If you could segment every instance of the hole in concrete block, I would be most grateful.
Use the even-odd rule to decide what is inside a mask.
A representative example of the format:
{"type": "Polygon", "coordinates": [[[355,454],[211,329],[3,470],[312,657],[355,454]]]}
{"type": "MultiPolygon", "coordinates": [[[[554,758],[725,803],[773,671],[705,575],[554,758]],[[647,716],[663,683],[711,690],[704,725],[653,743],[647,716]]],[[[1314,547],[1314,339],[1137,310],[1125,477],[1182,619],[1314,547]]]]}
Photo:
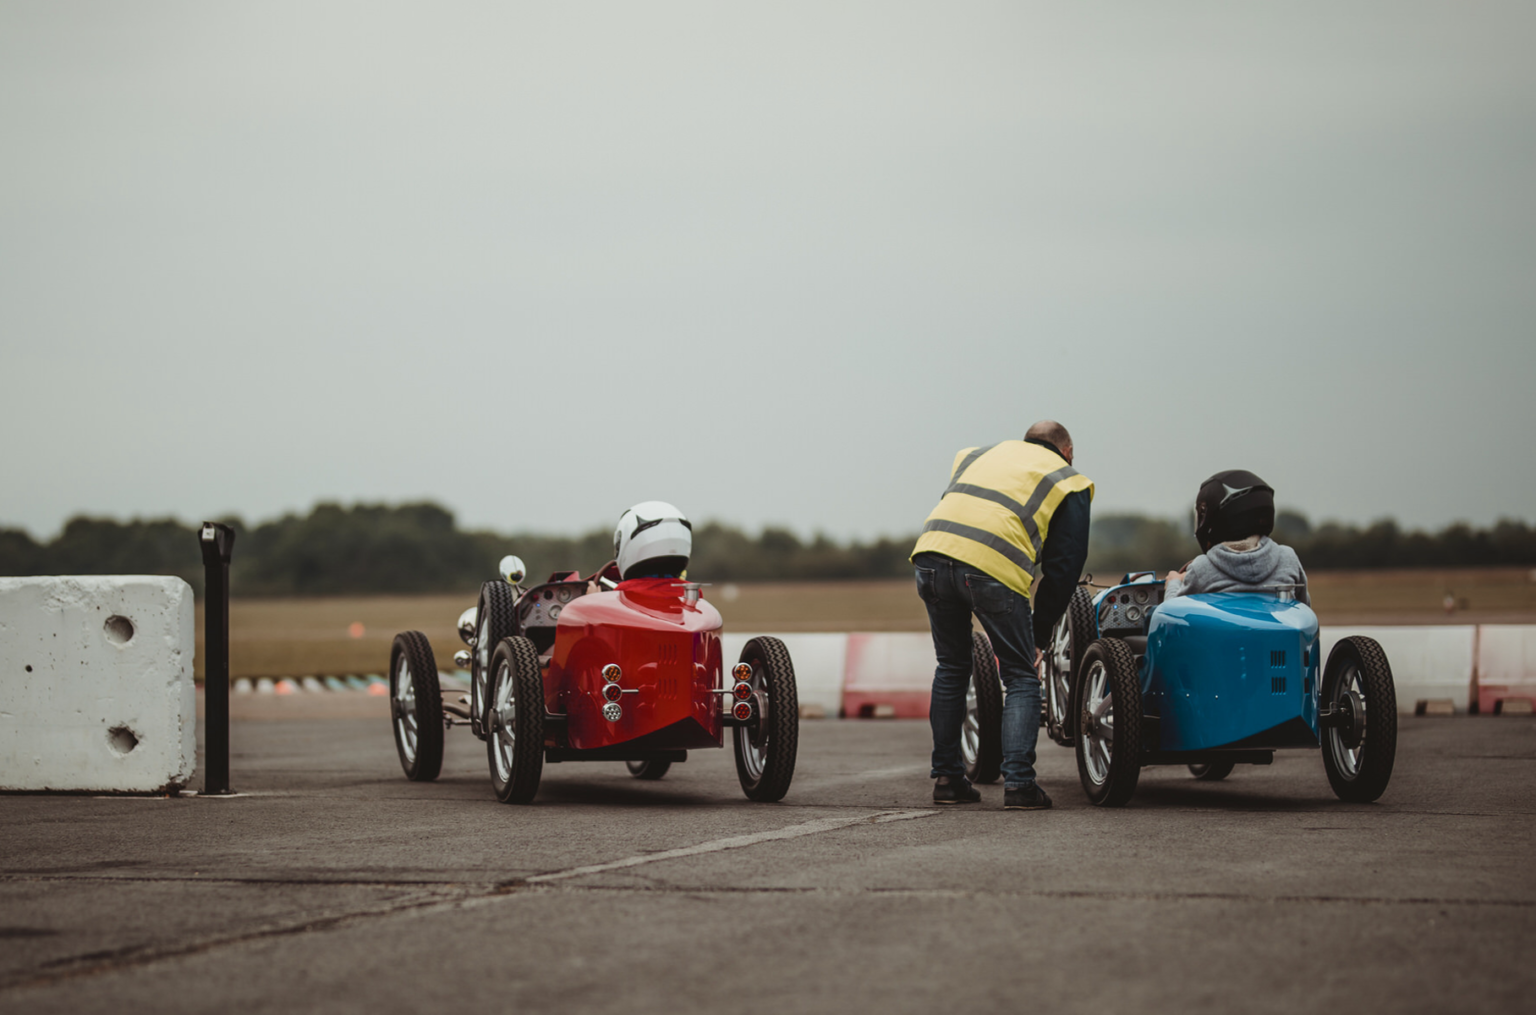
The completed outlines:
{"type": "Polygon", "coordinates": [[[135,733],[128,726],[120,725],[108,730],[109,743],[113,750],[120,755],[126,755],[130,753],[138,746],[139,740],[135,733]]]}
{"type": "Polygon", "coordinates": [[[133,638],[135,631],[133,623],[128,618],[118,615],[114,615],[105,620],[104,631],[108,640],[116,644],[126,644],[133,638]]]}

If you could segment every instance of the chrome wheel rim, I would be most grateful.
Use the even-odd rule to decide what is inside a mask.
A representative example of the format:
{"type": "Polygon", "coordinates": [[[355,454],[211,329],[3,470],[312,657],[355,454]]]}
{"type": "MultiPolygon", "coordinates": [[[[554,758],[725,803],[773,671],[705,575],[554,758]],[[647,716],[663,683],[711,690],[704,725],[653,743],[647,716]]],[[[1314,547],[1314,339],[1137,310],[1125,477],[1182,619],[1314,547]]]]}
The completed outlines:
{"type": "MultiPolygon", "coordinates": [[[[1350,665],[1336,685],[1329,704],[1336,710],[1343,701],[1349,700],[1353,711],[1355,724],[1361,728],[1367,728],[1366,704],[1360,672],[1357,667],[1350,665]]],[[[1359,775],[1366,745],[1364,736],[1353,749],[1347,745],[1344,731],[1336,727],[1327,729],[1329,749],[1335,765],[1341,775],[1351,780],[1359,775]]]]}
{"type": "Polygon", "coordinates": [[[509,782],[514,768],[516,740],[516,699],[513,687],[512,668],[509,661],[504,660],[496,672],[493,685],[494,697],[491,710],[492,726],[491,734],[495,740],[494,756],[497,768],[498,779],[503,783],[509,782]]]}
{"type": "Polygon", "coordinates": [[[1094,660],[1085,675],[1083,757],[1090,780],[1098,786],[1108,780],[1113,751],[1114,727],[1113,697],[1109,687],[1107,668],[1102,660],[1094,660]]]}
{"type": "Polygon", "coordinates": [[[407,657],[402,653],[396,665],[393,705],[397,740],[408,764],[414,764],[417,752],[418,736],[418,712],[414,685],[407,657]]]}
{"type": "Polygon", "coordinates": [[[1064,616],[1053,630],[1051,649],[1047,657],[1050,718],[1057,727],[1065,726],[1070,677],[1072,637],[1068,620],[1064,616]]]}
{"type": "Polygon", "coordinates": [[[979,755],[981,732],[978,711],[978,703],[974,675],[967,685],[966,710],[961,733],[961,750],[964,763],[968,767],[975,766],[979,755]]]}
{"type": "Polygon", "coordinates": [[[769,702],[764,680],[761,661],[755,661],[753,667],[753,674],[750,681],[753,688],[754,704],[757,710],[757,720],[754,726],[737,728],[745,735],[738,741],[741,760],[748,779],[754,782],[761,778],[766,764],[768,741],[768,714],[769,702]]]}

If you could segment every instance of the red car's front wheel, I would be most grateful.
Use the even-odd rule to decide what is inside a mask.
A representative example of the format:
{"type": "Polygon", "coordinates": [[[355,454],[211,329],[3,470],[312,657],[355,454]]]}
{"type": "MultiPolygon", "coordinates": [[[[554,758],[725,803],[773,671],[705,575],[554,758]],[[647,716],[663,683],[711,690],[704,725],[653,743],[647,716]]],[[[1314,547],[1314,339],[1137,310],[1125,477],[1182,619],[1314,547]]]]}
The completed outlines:
{"type": "Polygon", "coordinates": [[[536,794],[541,779],[544,747],[544,701],[542,680],[536,648],[527,637],[516,636],[501,639],[490,658],[490,698],[486,712],[488,757],[492,783],[498,799],[504,803],[529,803],[536,794]]]}

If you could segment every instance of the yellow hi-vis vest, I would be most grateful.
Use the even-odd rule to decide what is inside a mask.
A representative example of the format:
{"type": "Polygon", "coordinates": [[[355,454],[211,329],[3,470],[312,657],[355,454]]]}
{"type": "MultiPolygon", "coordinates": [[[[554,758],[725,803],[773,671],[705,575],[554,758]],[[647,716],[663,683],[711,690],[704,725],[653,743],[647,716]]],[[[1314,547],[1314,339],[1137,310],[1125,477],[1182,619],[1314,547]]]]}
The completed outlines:
{"type": "Polygon", "coordinates": [[[1040,555],[1053,514],[1067,495],[1086,489],[1093,497],[1094,484],[1050,449],[1020,440],[1009,440],[987,447],[965,449],[957,454],[949,487],[928,518],[912,554],[933,551],[971,565],[1027,597],[1038,574],[1040,555]]]}

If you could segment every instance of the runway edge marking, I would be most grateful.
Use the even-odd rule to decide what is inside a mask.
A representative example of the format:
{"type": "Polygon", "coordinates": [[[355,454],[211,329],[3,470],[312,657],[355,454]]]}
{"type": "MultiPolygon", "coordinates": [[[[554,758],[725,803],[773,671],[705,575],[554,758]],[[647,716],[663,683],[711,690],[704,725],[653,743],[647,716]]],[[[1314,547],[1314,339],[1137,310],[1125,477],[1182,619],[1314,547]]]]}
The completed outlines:
{"type": "Polygon", "coordinates": [[[624,859],[531,876],[523,882],[530,885],[557,881],[667,860],[752,846],[763,842],[796,838],[863,824],[874,824],[932,816],[936,811],[918,810],[881,812],[841,818],[825,818],[774,830],[730,837],[654,853],[628,857],[624,859]]]}

